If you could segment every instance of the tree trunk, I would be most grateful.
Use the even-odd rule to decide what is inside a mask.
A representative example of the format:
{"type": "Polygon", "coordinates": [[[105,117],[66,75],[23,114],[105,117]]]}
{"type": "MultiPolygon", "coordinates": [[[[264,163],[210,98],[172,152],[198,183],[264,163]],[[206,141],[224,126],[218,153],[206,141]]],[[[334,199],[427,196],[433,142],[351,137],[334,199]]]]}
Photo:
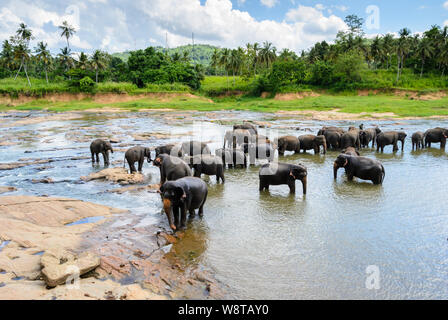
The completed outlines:
{"type": "Polygon", "coordinates": [[[27,72],[26,64],[24,64],[24,69],[28,82],[28,83],[31,88],[31,83],[29,78],[27,72]]]}
{"type": "Polygon", "coordinates": [[[19,68],[19,69],[14,79],[15,81],[18,76],[21,70],[23,63],[22,61],[19,68]]]}
{"type": "Polygon", "coordinates": [[[398,84],[400,73],[400,58],[398,54],[397,57],[397,77],[396,81],[398,84]]]}
{"type": "Polygon", "coordinates": [[[45,73],[47,85],[49,83],[48,78],[47,69],[45,66],[45,73]]]}
{"type": "Polygon", "coordinates": [[[95,69],[96,73],[96,83],[98,83],[98,69],[97,68],[95,69]]]}
{"type": "Polygon", "coordinates": [[[421,69],[420,78],[422,78],[424,69],[424,65],[425,61],[426,60],[422,59],[422,65],[421,69]]]}

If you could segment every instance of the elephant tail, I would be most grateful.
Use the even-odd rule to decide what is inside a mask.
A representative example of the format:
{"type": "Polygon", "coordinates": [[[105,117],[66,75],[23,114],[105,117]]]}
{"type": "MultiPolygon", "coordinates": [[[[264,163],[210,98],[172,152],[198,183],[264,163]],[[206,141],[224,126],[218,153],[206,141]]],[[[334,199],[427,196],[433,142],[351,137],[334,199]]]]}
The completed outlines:
{"type": "Polygon", "coordinates": [[[382,167],[382,173],[381,184],[382,184],[384,180],[386,175],[385,170],[383,165],[382,167]]]}

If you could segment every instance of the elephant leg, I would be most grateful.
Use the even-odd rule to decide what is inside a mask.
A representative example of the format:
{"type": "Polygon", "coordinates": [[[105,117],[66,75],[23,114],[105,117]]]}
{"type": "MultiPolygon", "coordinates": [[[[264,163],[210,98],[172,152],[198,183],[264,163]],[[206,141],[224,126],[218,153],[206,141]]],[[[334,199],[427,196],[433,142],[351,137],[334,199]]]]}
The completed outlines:
{"type": "Polygon", "coordinates": [[[136,172],[135,163],[133,162],[129,162],[129,163],[131,174],[135,172],[136,172]]]}
{"type": "Polygon", "coordinates": [[[181,216],[180,227],[181,229],[185,229],[186,227],[186,223],[187,211],[185,206],[183,206],[183,208],[182,206],[180,210],[181,212],[181,216]]]}
{"type": "Polygon", "coordinates": [[[347,177],[348,181],[353,181],[354,176],[351,174],[347,174],[347,177]]]}
{"type": "Polygon", "coordinates": [[[179,207],[175,207],[171,210],[173,210],[174,221],[174,225],[177,227],[179,227],[179,207]]]}
{"type": "Polygon", "coordinates": [[[295,194],[295,179],[294,181],[290,182],[292,181],[288,182],[288,184],[290,191],[291,194],[295,194]]]}
{"type": "Polygon", "coordinates": [[[107,166],[108,164],[107,156],[106,152],[102,152],[103,158],[104,166],[107,166]]]}
{"type": "Polygon", "coordinates": [[[95,162],[95,156],[93,152],[91,154],[92,164],[96,163],[95,162]]]}
{"type": "Polygon", "coordinates": [[[195,216],[195,210],[194,209],[190,209],[189,212],[189,217],[192,218],[195,216]]]}
{"type": "Polygon", "coordinates": [[[99,153],[95,153],[96,158],[96,162],[99,163],[100,163],[99,157],[99,153]]]}
{"type": "Polygon", "coordinates": [[[140,159],[138,163],[138,171],[141,172],[142,172],[143,163],[143,159],[140,159]]]}

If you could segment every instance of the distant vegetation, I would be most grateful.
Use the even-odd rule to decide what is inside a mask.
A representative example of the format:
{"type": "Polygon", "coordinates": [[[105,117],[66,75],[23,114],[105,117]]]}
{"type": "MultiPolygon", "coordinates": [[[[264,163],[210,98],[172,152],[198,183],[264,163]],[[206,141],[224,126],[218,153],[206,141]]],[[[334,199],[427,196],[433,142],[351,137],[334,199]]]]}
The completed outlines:
{"type": "Polygon", "coordinates": [[[233,49],[215,47],[207,45],[190,45],[173,48],[154,47],[111,55],[98,49],[91,56],[84,53],[75,56],[70,50],[70,40],[77,31],[65,21],[60,27],[60,36],[64,38],[67,44],[57,56],[51,56],[46,43],[41,42],[34,48],[30,49],[30,41],[34,39],[32,31],[22,22],[15,35],[3,42],[0,56],[0,93],[14,95],[21,93],[38,96],[53,92],[120,92],[195,91],[211,97],[234,94],[258,96],[263,92],[277,93],[321,89],[337,92],[364,89],[378,89],[382,90],[403,89],[432,91],[448,88],[448,27],[435,26],[421,35],[414,35],[406,28],[400,30],[398,38],[388,34],[367,39],[362,29],[363,20],[351,14],[345,21],[349,27],[348,31],[338,33],[334,43],[320,42],[308,50],[298,53],[285,49],[279,52],[270,42],[249,44],[233,49]]]}

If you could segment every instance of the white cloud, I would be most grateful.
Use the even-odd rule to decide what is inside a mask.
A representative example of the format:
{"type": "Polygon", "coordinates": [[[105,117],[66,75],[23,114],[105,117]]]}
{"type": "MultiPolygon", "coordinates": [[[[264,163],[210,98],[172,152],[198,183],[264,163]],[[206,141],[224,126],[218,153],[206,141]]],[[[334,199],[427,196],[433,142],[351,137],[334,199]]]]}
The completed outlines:
{"type": "Polygon", "coordinates": [[[447,20],[445,21],[444,22],[444,26],[448,26],[448,20],[447,20]]]}
{"type": "Polygon", "coordinates": [[[274,7],[277,3],[279,1],[275,0],[260,0],[261,4],[269,8],[270,8],[274,7]]]}
{"type": "Polygon", "coordinates": [[[448,1],[446,1],[443,6],[444,6],[444,8],[448,10],[448,1]]]}
{"type": "Polygon", "coordinates": [[[326,7],[322,4],[317,4],[316,3],[315,8],[319,10],[324,10],[326,7]]]}

